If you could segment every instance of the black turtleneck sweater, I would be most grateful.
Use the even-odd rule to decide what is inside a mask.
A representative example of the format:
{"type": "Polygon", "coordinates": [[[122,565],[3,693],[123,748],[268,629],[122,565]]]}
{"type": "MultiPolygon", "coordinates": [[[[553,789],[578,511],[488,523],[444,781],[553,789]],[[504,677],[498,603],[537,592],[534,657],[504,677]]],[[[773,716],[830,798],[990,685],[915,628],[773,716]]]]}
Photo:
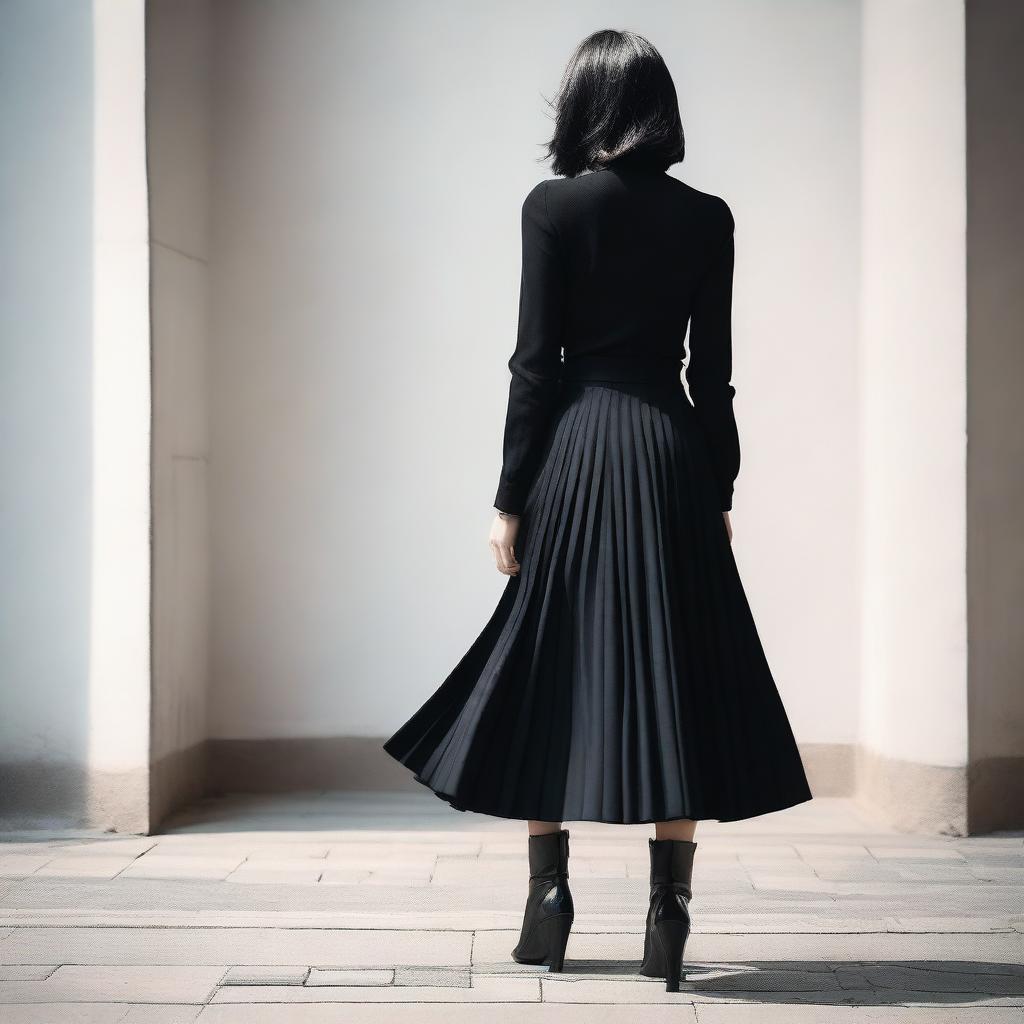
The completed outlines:
{"type": "Polygon", "coordinates": [[[638,361],[674,362],[681,372],[686,353],[685,339],[689,323],[689,359],[684,370],[688,393],[706,438],[718,484],[720,508],[729,510],[741,456],[732,403],[731,305],[734,256],[734,220],[726,202],[688,186],[644,158],[626,156],[596,172],[540,182],[528,193],[522,207],[522,267],[517,345],[508,365],[512,373],[504,434],[502,470],[494,505],[500,510],[520,514],[535,475],[560,389],[563,353],[566,366],[577,356],[605,358],[612,369],[638,361]]]}

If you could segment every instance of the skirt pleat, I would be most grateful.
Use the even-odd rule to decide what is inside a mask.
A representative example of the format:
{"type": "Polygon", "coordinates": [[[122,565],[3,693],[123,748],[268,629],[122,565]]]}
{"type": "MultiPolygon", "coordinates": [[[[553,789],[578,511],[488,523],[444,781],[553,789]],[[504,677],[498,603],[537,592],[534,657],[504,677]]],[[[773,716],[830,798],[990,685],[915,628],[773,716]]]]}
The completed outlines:
{"type": "Polygon", "coordinates": [[[523,511],[516,547],[521,572],[509,579],[492,616],[445,681],[383,747],[452,808],[518,819],[644,823],[682,818],[727,821],[747,818],[809,800],[811,795],[792,730],[764,653],[728,539],[704,436],[681,384],[667,384],[567,383],[523,511]]]}

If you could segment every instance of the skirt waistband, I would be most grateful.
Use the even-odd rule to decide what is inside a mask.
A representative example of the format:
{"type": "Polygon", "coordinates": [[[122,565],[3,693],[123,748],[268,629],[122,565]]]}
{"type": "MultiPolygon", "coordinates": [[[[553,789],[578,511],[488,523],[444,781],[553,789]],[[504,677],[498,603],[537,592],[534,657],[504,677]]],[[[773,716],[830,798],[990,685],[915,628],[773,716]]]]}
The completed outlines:
{"type": "Polygon", "coordinates": [[[611,356],[605,355],[581,355],[568,357],[562,364],[562,380],[576,382],[639,383],[681,385],[682,359],[667,358],[611,356]]]}

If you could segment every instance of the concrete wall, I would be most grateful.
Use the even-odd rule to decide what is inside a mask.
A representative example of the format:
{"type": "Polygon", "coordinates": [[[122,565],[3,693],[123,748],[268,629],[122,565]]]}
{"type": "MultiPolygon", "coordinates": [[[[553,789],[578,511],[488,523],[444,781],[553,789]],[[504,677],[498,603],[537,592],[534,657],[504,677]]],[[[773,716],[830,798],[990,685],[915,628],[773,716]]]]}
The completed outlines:
{"type": "Polygon", "coordinates": [[[208,283],[210,48],[209,0],[151,0],[147,5],[147,138],[149,170],[153,372],[153,543],[152,818],[158,822],[170,809],[202,793],[205,782],[204,748],[207,734],[208,644],[208,393],[208,283]]]}
{"type": "Polygon", "coordinates": [[[57,823],[140,830],[148,823],[149,683],[149,354],[143,106],[142,3],[117,0],[53,3],[15,0],[0,7],[0,102],[5,127],[0,285],[0,334],[3,340],[1,475],[4,488],[0,596],[3,713],[0,717],[0,813],[6,823],[57,823]]]}
{"type": "Polygon", "coordinates": [[[970,685],[969,718],[971,829],[1019,827],[1024,817],[1024,632],[1020,628],[1024,594],[1024,410],[1020,394],[1024,373],[1024,347],[1021,343],[1021,325],[1024,321],[1024,211],[1020,199],[1020,183],[1024,178],[1024,129],[1020,113],[1024,104],[1024,6],[1011,0],[972,0],[966,5],[967,161],[967,553],[970,685]]]}
{"type": "Polygon", "coordinates": [[[689,156],[672,174],[729,199],[737,219],[735,386],[744,457],[734,510],[735,549],[763,639],[799,738],[807,744],[851,744],[857,736],[859,650],[858,531],[859,5],[855,2],[526,4],[307,2],[284,4],[218,3],[215,8],[211,285],[212,737],[239,740],[388,736],[446,676],[488,617],[504,584],[485,544],[497,474],[519,286],[519,205],[530,187],[549,172],[535,160],[550,126],[541,94],[551,96],[572,46],[600,24],[629,25],[661,47],[675,77],[688,132],[689,156]]]}
{"type": "Polygon", "coordinates": [[[866,802],[904,824],[960,834],[966,829],[964,788],[967,757],[967,664],[965,546],[965,164],[963,6],[959,0],[909,0],[900,4],[871,0],[864,3],[862,163],[863,167],[862,318],[863,526],[864,641],[859,789],[866,802]]]}

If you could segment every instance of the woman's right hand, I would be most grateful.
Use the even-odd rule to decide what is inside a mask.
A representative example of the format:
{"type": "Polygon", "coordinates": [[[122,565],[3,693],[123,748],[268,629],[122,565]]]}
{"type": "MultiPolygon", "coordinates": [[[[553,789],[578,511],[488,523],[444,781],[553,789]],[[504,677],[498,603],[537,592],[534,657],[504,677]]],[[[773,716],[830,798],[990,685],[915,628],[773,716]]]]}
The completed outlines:
{"type": "Polygon", "coordinates": [[[489,545],[494,556],[498,571],[511,577],[518,574],[520,567],[515,555],[514,547],[518,534],[520,521],[518,516],[507,518],[496,514],[490,530],[489,545]]]}
{"type": "Polygon", "coordinates": [[[729,511],[724,511],[723,514],[729,541],[732,542],[733,532],[731,524],[730,513],[729,511]]]}

